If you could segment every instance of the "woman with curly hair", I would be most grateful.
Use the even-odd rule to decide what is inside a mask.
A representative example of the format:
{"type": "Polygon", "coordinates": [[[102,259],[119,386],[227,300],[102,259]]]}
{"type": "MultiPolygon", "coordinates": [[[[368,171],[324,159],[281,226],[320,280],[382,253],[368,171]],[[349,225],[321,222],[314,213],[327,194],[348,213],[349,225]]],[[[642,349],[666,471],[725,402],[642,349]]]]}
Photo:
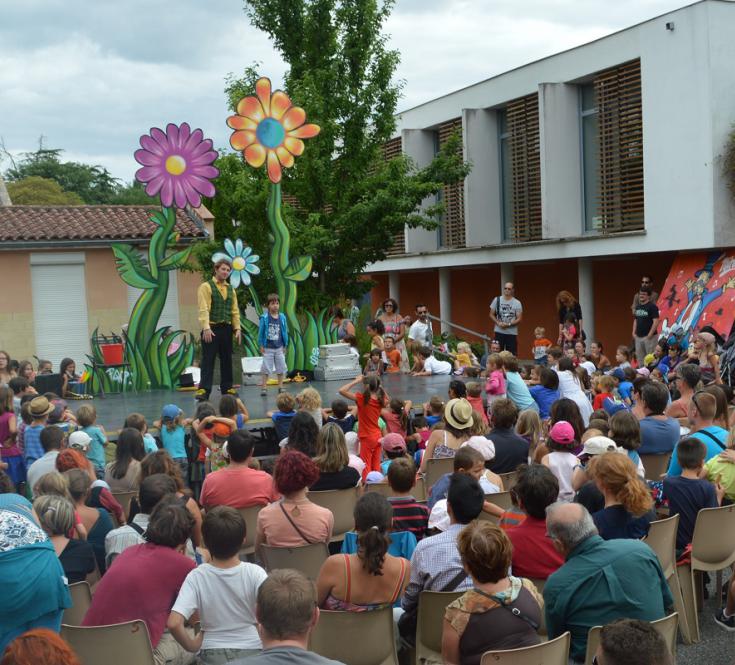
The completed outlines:
{"type": "Polygon", "coordinates": [[[46,628],[37,628],[24,633],[11,642],[5,650],[0,665],[82,665],[69,645],[56,633],[46,628]]]}
{"type": "Polygon", "coordinates": [[[401,596],[410,578],[410,565],[408,560],[387,554],[391,541],[389,534],[392,526],[393,508],[386,498],[376,492],[368,492],[359,499],[354,509],[355,527],[357,534],[357,554],[338,554],[329,557],[322,566],[317,581],[317,594],[319,606],[325,609],[358,612],[378,609],[396,603],[401,596]]]}
{"type": "Polygon", "coordinates": [[[558,343],[561,347],[563,340],[563,335],[564,325],[568,315],[573,315],[576,321],[577,337],[584,340],[583,332],[583,317],[581,307],[573,295],[569,291],[563,290],[556,295],[556,302],[559,318],[559,328],[558,343]]]}
{"type": "Polygon", "coordinates": [[[274,480],[277,491],[282,495],[282,499],[263,508],[258,515],[255,540],[256,552],[262,544],[279,547],[296,547],[321,542],[328,544],[332,534],[334,519],[332,511],[311,502],[307,496],[310,486],[316,482],[320,474],[319,468],[314,461],[303,453],[295,450],[287,450],[277,460],[274,472],[274,480]]]}

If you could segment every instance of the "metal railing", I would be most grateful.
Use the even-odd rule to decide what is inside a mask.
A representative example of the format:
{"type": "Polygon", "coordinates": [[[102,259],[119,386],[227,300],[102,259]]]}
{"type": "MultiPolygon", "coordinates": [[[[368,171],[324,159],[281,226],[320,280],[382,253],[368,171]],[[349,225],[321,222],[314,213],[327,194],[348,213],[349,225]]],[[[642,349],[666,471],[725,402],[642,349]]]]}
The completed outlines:
{"type": "Polygon", "coordinates": [[[431,314],[428,314],[428,318],[441,324],[445,324],[452,329],[458,330],[472,335],[481,339],[484,345],[485,354],[488,354],[489,350],[488,345],[494,339],[480,332],[479,332],[453,322],[431,314]]]}

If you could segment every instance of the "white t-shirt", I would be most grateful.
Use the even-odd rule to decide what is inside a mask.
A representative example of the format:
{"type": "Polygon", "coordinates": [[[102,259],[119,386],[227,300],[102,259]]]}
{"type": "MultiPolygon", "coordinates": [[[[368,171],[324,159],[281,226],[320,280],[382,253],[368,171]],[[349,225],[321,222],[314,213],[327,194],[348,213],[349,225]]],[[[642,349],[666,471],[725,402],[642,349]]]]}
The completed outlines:
{"type": "Polygon", "coordinates": [[[430,356],[425,359],[423,369],[429,372],[433,375],[449,375],[452,371],[452,366],[449,362],[438,360],[433,356],[430,356]]]}
{"type": "Polygon", "coordinates": [[[433,340],[433,333],[430,320],[425,323],[420,320],[416,320],[409,328],[408,337],[410,339],[423,344],[424,346],[431,347],[433,340]]]}
{"type": "Polygon", "coordinates": [[[172,609],[188,619],[198,609],[202,628],[204,634],[202,649],[226,648],[237,649],[262,649],[262,644],[256,628],[255,609],[258,589],[267,576],[266,572],[260,567],[254,564],[242,562],[237,566],[225,570],[206,563],[199,566],[188,574],[181,588],[177,599],[172,609]]]}

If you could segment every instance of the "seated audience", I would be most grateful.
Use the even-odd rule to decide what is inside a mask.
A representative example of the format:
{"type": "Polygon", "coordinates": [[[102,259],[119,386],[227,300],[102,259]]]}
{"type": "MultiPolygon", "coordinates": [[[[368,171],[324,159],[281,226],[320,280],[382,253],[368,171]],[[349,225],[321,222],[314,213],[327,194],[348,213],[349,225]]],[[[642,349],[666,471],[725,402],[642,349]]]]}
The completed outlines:
{"type": "Polygon", "coordinates": [[[425,503],[418,503],[411,492],[416,482],[416,466],[410,458],[402,458],[394,461],[388,470],[387,480],[391,490],[391,495],[388,499],[393,509],[393,520],[392,527],[393,531],[407,531],[413,534],[418,542],[426,535],[428,523],[429,509],[425,503]]]}
{"type": "Polygon", "coordinates": [[[558,480],[548,468],[539,464],[519,466],[517,480],[512,490],[519,508],[525,512],[527,518],[520,524],[506,531],[512,545],[512,565],[513,573],[518,576],[544,580],[564,563],[563,558],[555,548],[553,542],[546,532],[546,508],[557,500],[559,488],[558,480]]]}
{"type": "Polygon", "coordinates": [[[470,431],[473,425],[472,407],[466,399],[453,399],[448,401],[444,409],[444,428],[434,430],[429,437],[419,470],[420,473],[425,473],[429,458],[452,458],[461,445],[471,436],[470,431]]]}
{"type": "Polygon", "coordinates": [[[48,535],[61,564],[69,584],[84,581],[88,574],[92,573],[96,568],[95,554],[92,545],[84,540],[70,539],[68,535],[75,529],[75,512],[74,505],[68,499],[58,495],[48,494],[37,498],[34,502],[33,508],[38,517],[39,524],[48,535]]]}
{"type": "Polygon", "coordinates": [[[243,508],[258,505],[265,505],[277,499],[278,495],[273,484],[273,478],[266,472],[250,468],[249,464],[252,458],[256,440],[247,430],[237,430],[230,435],[226,445],[230,461],[229,465],[206,475],[201,491],[200,502],[206,511],[216,506],[224,505],[236,508],[243,508]]]}
{"type": "Polygon", "coordinates": [[[427,506],[430,511],[438,501],[446,499],[452,476],[457,473],[468,474],[477,480],[485,495],[497,493],[502,490],[502,480],[495,474],[485,469],[485,459],[482,453],[471,444],[473,438],[458,450],[453,461],[453,473],[444,474],[429,490],[429,496],[427,506]],[[491,479],[485,474],[492,474],[491,479]]]}
{"type": "Polygon", "coordinates": [[[118,557],[98,585],[82,624],[86,626],[100,626],[140,619],[146,623],[157,665],[173,662],[182,665],[193,664],[197,657],[183,649],[171,633],[166,631],[167,620],[180,589],[186,577],[195,567],[194,562],[181,553],[195,524],[189,512],[175,499],[160,501],[152,512],[146,533],[146,543],[126,548],[118,557]]]}
{"type": "Polygon", "coordinates": [[[60,429],[53,427],[44,427],[39,434],[39,441],[43,453],[27,470],[27,486],[31,491],[33,496],[35,496],[35,486],[40,478],[56,469],[56,459],[59,454],[64,438],[64,433],[60,429]]]}
{"type": "Polygon", "coordinates": [[[268,576],[260,566],[240,561],[238,556],[246,535],[246,524],[239,512],[231,507],[217,506],[206,514],[202,527],[203,542],[212,560],[198,566],[187,575],[179,592],[168,619],[167,626],[172,635],[185,650],[198,656],[198,665],[218,665],[261,652],[262,644],[256,627],[255,608],[258,589],[268,576]],[[184,626],[195,613],[199,615],[201,622],[201,631],[194,638],[184,626]]]}
{"type": "Polygon", "coordinates": [[[595,456],[615,451],[622,452],[612,439],[598,434],[593,430],[588,430],[583,437],[583,450],[578,454],[579,465],[575,467],[572,479],[572,485],[576,492],[574,501],[583,505],[591,515],[601,510],[606,506],[604,496],[597,487],[596,483],[591,478],[587,471],[590,460],[595,456]]]}
{"type": "Polygon", "coordinates": [[[352,554],[343,553],[331,556],[324,562],[317,578],[317,594],[319,606],[325,609],[358,612],[371,610],[394,604],[400,598],[409,579],[410,566],[408,560],[388,554],[391,543],[390,532],[392,528],[393,510],[386,498],[376,492],[367,492],[358,501],[354,509],[355,527],[357,534],[357,552],[352,554]]]}
{"type": "Polygon", "coordinates": [[[578,459],[574,453],[578,443],[575,437],[574,429],[569,422],[561,420],[553,425],[549,431],[546,444],[550,452],[542,458],[542,463],[550,469],[559,482],[559,501],[571,501],[574,495],[572,483],[573,472],[578,463],[578,459]]]}
{"type": "Polygon", "coordinates": [[[716,625],[728,632],[735,632],[735,575],[733,575],[727,583],[727,596],[726,605],[718,610],[714,617],[716,625]]]}
{"type": "Polygon", "coordinates": [[[139,413],[129,413],[125,420],[123,427],[126,428],[132,428],[138,430],[143,437],[144,453],[156,452],[158,448],[155,437],[148,432],[147,422],[144,415],[139,413]]]}
{"type": "Polygon", "coordinates": [[[680,436],[680,427],[678,421],[664,414],[669,398],[668,388],[662,383],[652,382],[643,387],[641,397],[641,403],[645,417],[640,421],[641,445],[637,452],[641,455],[648,454],[667,454],[672,452],[680,436]]]}
{"type": "Polygon", "coordinates": [[[143,436],[139,430],[128,427],[120,431],[115,448],[115,461],[105,466],[104,479],[112,492],[137,492],[140,482],[140,462],[145,456],[145,452],[143,436]]]}
{"type": "Polygon", "coordinates": [[[661,633],[653,626],[649,622],[623,618],[614,621],[602,627],[599,645],[595,655],[597,665],[672,665],[673,659],[668,646],[661,633]]]}
{"type": "Polygon", "coordinates": [[[316,456],[314,460],[320,472],[319,479],[310,487],[311,491],[334,490],[346,489],[357,486],[360,482],[361,476],[356,469],[349,465],[349,456],[343,431],[337,424],[327,422],[318,433],[316,445],[316,456]]]}
{"type": "Polygon", "coordinates": [[[319,433],[319,429],[311,416],[307,412],[298,411],[291,420],[287,438],[280,441],[279,446],[284,449],[296,450],[301,452],[312,458],[316,455],[316,441],[319,433]]]}
{"type": "Polygon", "coordinates": [[[572,400],[576,404],[579,409],[583,424],[587,426],[593,410],[590,400],[585,393],[583,388],[575,371],[573,361],[567,357],[563,357],[559,361],[557,372],[559,379],[559,389],[560,397],[572,400]]]}
{"type": "Polygon", "coordinates": [[[485,651],[515,649],[540,644],[537,630],[540,624],[543,600],[532,582],[508,573],[511,562],[512,546],[506,534],[496,525],[482,521],[474,521],[458,535],[458,548],[462,562],[473,582],[473,588],[448,605],[445,611],[442,636],[442,661],[448,665],[479,665],[485,651]]]}
{"type": "Polygon", "coordinates": [[[550,416],[551,405],[560,398],[558,374],[553,370],[544,366],[540,371],[540,383],[529,388],[531,395],[538,406],[539,414],[542,420],[547,420],[550,416]]]}
{"type": "Polygon", "coordinates": [[[277,460],[274,473],[275,489],[282,495],[282,499],[263,508],[258,515],[255,541],[256,549],[262,544],[278,547],[295,547],[320,542],[329,543],[334,523],[334,517],[330,510],[311,502],[308,498],[308,488],[319,478],[319,470],[315,463],[303,453],[296,450],[287,450],[277,460]]]}
{"type": "Polygon", "coordinates": [[[276,400],[277,411],[270,411],[266,414],[272,419],[276,434],[276,438],[280,441],[288,437],[291,423],[296,414],[295,407],[296,404],[294,396],[287,392],[282,392],[277,395],[276,400]]]}
{"type": "Polygon", "coordinates": [[[495,450],[495,456],[490,466],[493,472],[499,474],[512,472],[522,464],[527,463],[529,452],[529,442],[521,436],[516,433],[514,428],[518,419],[518,408],[510,399],[497,399],[492,403],[491,412],[491,418],[492,429],[486,437],[493,443],[495,450]]]}
{"type": "Polygon", "coordinates": [[[686,363],[678,366],[673,374],[672,383],[679,393],[679,397],[668,405],[665,411],[665,415],[675,418],[688,418],[690,401],[701,380],[701,372],[699,366],[691,363],[686,363]]]}
{"type": "Polygon", "coordinates": [[[353,431],[354,426],[357,421],[354,415],[350,412],[348,402],[343,399],[335,399],[331,404],[331,414],[325,410],[323,415],[325,415],[327,423],[333,423],[339,426],[346,435],[353,431]]]}
{"type": "Polygon", "coordinates": [[[345,433],[345,441],[348,453],[348,465],[357,470],[361,478],[366,465],[365,461],[359,456],[359,439],[357,433],[353,431],[345,433]]]}
{"type": "Polygon", "coordinates": [[[82,665],[70,645],[55,632],[46,628],[34,628],[23,633],[10,643],[2,655],[1,665],[82,665]]]}
{"type": "Polygon", "coordinates": [[[606,624],[620,617],[652,621],[665,617],[673,604],[673,599],[657,558],[649,546],[636,539],[618,539],[606,541],[599,536],[593,520],[585,508],[578,504],[555,503],[547,508],[547,527],[549,535],[566,561],[564,565],[549,577],[543,591],[548,639],[554,639],[566,631],[571,633],[570,658],[576,662],[584,662],[588,634],[591,627],[606,624]]]}
{"type": "Polygon", "coordinates": [[[640,431],[640,422],[632,413],[626,410],[622,410],[612,415],[609,419],[609,428],[607,436],[614,441],[616,445],[625,450],[626,454],[636,466],[639,477],[645,478],[645,471],[638,450],[641,444],[640,431]]]}

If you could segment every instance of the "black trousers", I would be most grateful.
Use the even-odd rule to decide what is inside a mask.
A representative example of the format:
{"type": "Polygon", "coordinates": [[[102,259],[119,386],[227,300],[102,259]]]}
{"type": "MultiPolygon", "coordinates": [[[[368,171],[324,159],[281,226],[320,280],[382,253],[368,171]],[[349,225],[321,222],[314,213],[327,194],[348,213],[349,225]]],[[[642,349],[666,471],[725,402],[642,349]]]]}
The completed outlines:
{"type": "Polygon", "coordinates": [[[205,342],[202,335],[201,340],[202,348],[200,389],[204,389],[208,396],[211,391],[213,380],[215,361],[219,355],[220,367],[220,389],[223,394],[232,387],[233,381],[232,363],[233,345],[233,329],[231,324],[216,324],[211,327],[214,337],[211,343],[205,342]]]}
{"type": "Polygon", "coordinates": [[[497,332],[494,332],[495,338],[500,344],[501,350],[505,351],[506,350],[511,352],[515,357],[517,354],[517,335],[497,332]]]}

